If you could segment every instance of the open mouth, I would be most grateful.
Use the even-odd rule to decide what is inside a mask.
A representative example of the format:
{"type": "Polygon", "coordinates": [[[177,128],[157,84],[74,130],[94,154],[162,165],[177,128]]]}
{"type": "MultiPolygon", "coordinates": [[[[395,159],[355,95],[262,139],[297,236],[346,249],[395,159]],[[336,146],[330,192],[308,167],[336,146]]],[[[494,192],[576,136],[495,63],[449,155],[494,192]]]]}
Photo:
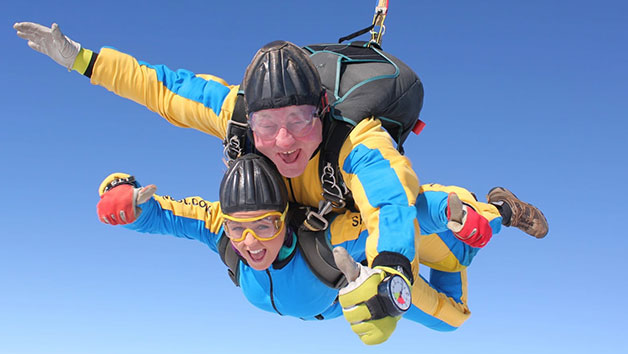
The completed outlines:
{"type": "Polygon", "coordinates": [[[299,157],[301,149],[297,149],[292,151],[282,152],[278,153],[279,156],[284,163],[289,164],[294,163],[299,157]]]}
{"type": "Polygon", "coordinates": [[[253,260],[255,262],[261,262],[264,258],[266,254],[266,249],[262,249],[254,251],[250,250],[249,249],[248,253],[252,261],[253,260]]]}

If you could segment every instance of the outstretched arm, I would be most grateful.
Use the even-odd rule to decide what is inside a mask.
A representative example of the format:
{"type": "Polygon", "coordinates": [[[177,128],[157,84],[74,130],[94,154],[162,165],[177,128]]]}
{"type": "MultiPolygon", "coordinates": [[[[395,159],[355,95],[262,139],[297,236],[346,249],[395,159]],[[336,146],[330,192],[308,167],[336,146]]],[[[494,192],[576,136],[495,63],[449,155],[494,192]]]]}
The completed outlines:
{"type": "Polygon", "coordinates": [[[114,173],[107,177],[101,184],[99,191],[101,198],[97,206],[98,217],[102,222],[114,225],[122,225],[126,228],[146,233],[172,235],[178,237],[198,240],[206,244],[215,250],[222,227],[222,215],[220,211],[219,203],[206,201],[198,197],[193,197],[177,200],[167,196],[158,196],[153,194],[157,188],[153,185],[142,187],[130,175],[122,173],[114,173]]]}
{"type": "Polygon", "coordinates": [[[30,22],[21,22],[14,24],[18,36],[27,40],[30,47],[48,56],[67,69],[76,71],[90,78],[93,84],[102,86],[118,95],[132,100],[149,108],[176,126],[196,129],[223,139],[225,135],[227,122],[231,117],[239,89],[239,85],[229,85],[223,80],[215,76],[202,74],[198,75],[186,70],[174,71],[163,65],[152,65],[137,60],[131,56],[110,48],[104,48],[98,53],[82,47],[79,43],[72,40],[63,34],[56,23],[49,27],[30,22]]]}

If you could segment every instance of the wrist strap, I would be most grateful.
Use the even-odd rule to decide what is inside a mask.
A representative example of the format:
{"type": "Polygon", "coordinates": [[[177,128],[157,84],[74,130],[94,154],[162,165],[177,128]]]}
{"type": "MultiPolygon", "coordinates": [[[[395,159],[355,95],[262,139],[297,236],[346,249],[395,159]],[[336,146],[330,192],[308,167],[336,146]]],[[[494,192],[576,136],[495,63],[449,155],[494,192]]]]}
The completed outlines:
{"type": "Polygon", "coordinates": [[[376,256],[371,265],[372,268],[381,267],[387,267],[397,271],[398,272],[409,281],[410,285],[414,283],[412,269],[410,261],[404,256],[398,253],[394,252],[385,251],[381,252],[376,256]]]}
{"type": "Polygon", "coordinates": [[[84,75],[89,65],[92,58],[95,53],[88,49],[81,47],[74,62],[72,66],[72,70],[74,70],[83,75],[84,75]]]}
{"type": "Polygon", "coordinates": [[[103,192],[103,193],[117,186],[125,184],[131,185],[137,188],[137,184],[133,175],[128,177],[124,178],[117,178],[113,180],[104,187],[103,192]]]}

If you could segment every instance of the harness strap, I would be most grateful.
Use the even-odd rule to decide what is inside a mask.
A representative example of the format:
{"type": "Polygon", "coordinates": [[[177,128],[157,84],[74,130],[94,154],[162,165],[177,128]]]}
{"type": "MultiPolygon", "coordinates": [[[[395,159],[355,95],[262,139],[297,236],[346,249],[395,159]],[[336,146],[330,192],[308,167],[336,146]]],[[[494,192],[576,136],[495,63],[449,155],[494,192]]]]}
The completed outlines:
{"type": "Polygon", "coordinates": [[[328,226],[324,216],[336,208],[343,208],[354,209],[353,200],[351,193],[346,187],[340,173],[338,164],[340,149],[353,128],[353,126],[347,123],[339,121],[328,116],[328,123],[324,133],[325,138],[321,146],[319,164],[319,174],[323,191],[322,195],[324,200],[319,203],[318,211],[311,210],[307,213],[304,225],[308,230],[313,231],[325,230],[328,226]]]}
{"type": "Polygon", "coordinates": [[[223,143],[224,149],[223,153],[226,159],[229,160],[235,159],[242,155],[245,146],[247,131],[248,133],[248,122],[246,116],[246,109],[244,99],[244,93],[242,91],[238,92],[232,116],[227,125],[227,129],[224,142],[223,143]]]}
{"type": "Polygon", "coordinates": [[[239,287],[239,266],[240,258],[231,245],[227,236],[223,234],[218,244],[218,252],[222,261],[228,268],[228,274],[230,278],[233,282],[236,287],[239,287]]]}
{"type": "Polygon", "coordinates": [[[327,242],[326,236],[324,231],[311,231],[300,229],[297,234],[297,244],[301,252],[305,259],[308,266],[314,275],[323,283],[327,286],[332,288],[339,289],[347,285],[348,283],[343,273],[336,267],[331,246],[327,242]]]}
{"type": "Polygon", "coordinates": [[[370,32],[375,26],[375,24],[373,24],[365,28],[352,33],[346,36],[339,38],[338,43],[342,43],[344,41],[353,39],[363,34],[370,32]]]}

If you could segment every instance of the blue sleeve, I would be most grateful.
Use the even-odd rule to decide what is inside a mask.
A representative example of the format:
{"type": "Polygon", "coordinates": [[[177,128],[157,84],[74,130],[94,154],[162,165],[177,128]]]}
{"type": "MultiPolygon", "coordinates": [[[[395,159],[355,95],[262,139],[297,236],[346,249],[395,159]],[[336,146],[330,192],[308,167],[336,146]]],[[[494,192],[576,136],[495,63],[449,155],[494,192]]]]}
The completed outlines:
{"type": "Polygon", "coordinates": [[[415,228],[416,210],[413,204],[415,196],[410,200],[409,191],[416,188],[408,188],[407,185],[416,184],[416,179],[410,182],[403,180],[411,178],[404,175],[413,175],[414,173],[408,166],[401,163],[393,163],[393,158],[383,154],[381,149],[370,148],[365,145],[357,145],[344,161],[343,172],[353,177],[345,180],[353,194],[354,200],[362,215],[369,232],[369,237],[373,240],[368,246],[370,254],[375,255],[385,251],[398,253],[406,257],[411,263],[414,259],[415,253],[414,242],[415,228]]]}
{"type": "Polygon", "coordinates": [[[448,197],[448,193],[441,191],[423,191],[418,195],[416,203],[417,215],[421,232],[421,235],[426,235],[443,232],[448,230],[447,225],[447,218],[446,214],[448,197]]]}
{"type": "Polygon", "coordinates": [[[213,251],[217,252],[217,244],[219,239],[219,235],[222,234],[222,227],[212,231],[212,225],[210,213],[206,213],[207,218],[203,219],[202,218],[186,217],[176,215],[175,211],[164,209],[153,197],[145,203],[140,205],[142,212],[136,221],[131,224],[124,225],[125,228],[145,233],[156,234],[164,234],[187,239],[197,240],[209,246],[213,251]]]}

